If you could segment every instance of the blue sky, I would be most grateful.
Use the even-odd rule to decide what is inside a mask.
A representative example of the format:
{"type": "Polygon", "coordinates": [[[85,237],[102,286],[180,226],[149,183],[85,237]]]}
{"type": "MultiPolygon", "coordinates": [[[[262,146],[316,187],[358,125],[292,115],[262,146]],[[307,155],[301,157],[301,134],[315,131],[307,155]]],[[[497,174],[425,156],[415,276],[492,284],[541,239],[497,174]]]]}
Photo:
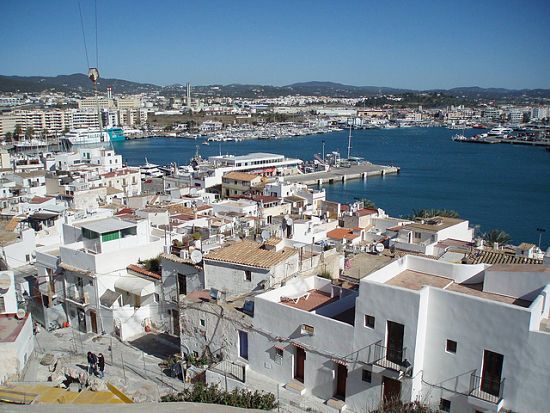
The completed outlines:
{"type": "MultiPolygon", "coordinates": [[[[301,81],[322,80],[351,84],[402,87],[419,89],[470,86],[520,88],[550,88],[550,0],[513,1],[467,0],[355,1],[255,0],[185,1],[97,0],[99,36],[99,67],[103,77],[118,78],[164,85],[189,81],[194,84],[241,83],[283,85],[301,81]]],[[[0,0],[2,23],[0,30],[0,75],[51,75],[85,72],[87,67],[83,44],[77,0],[0,0]]],[[[80,0],[91,62],[95,62],[94,0],[80,0]]]]}

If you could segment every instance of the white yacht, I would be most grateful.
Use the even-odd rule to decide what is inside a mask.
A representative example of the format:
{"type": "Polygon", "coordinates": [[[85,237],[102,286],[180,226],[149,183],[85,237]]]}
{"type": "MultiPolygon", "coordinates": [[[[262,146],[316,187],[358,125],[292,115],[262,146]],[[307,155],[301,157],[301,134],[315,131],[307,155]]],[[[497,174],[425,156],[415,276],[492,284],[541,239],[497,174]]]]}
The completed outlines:
{"type": "Polygon", "coordinates": [[[503,137],[513,132],[513,130],[509,128],[505,128],[505,127],[500,126],[498,127],[492,128],[491,130],[487,132],[488,137],[489,136],[492,136],[503,137]]]}
{"type": "Polygon", "coordinates": [[[109,142],[110,138],[109,133],[105,131],[101,131],[97,129],[89,128],[83,128],[81,129],[73,129],[61,137],[60,140],[67,142],[73,145],[93,144],[98,143],[109,142]]]}
{"type": "Polygon", "coordinates": [[[142,179],[143,180],[145,180],[151,178],[158,178],[163,176],[164,175],[162,171],[160,170],[158,165],[154,164],[148,162],[147,158],[145,158],[145,165],[140,166],[139,168],[141,173],[142,179]]]}

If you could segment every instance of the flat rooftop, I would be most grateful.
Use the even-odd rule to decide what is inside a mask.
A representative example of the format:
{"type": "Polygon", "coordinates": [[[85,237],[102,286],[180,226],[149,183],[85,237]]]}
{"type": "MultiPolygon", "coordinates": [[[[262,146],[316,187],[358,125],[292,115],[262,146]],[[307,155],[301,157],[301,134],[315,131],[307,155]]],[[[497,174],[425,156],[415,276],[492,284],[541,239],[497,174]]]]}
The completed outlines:
{"type": "Polygon", "coordinates": [[[426,218],[421,221],[417,221],[409,224],[404,225],[399,229],[417,230],[435,232],[445,229],[466,221],[459,219],[455,218],[443,217],[434,217],[432,218],[426,218]]]}
{"type": "Polygon", "coordinates": [[[281,296],[280,303],[288,306],[310,312],[315,310],[327,304],[337,300],[337,297],[333,297],[328,293],[318,290],[314,289],[306,292],[302,295],[298,297],[289,297],[281,296]]]}
{"type": "Polygon", "coordinates": [[[137,224],[114,218],[107,218],[103,219],[94,221],[80,223],[80,227],[100,234],[117,231],[137,226],[135,225],[137,224]]]}
{"type": "Polygon", "coordinates": [[[427,286],[442,289],[488,300],[509,304],[517,305],[523,307],[530,307],[531,301],[516,298],[488,292],[483,291],[483,283],[471,284],[461,284],[455,283],[453,279],[429,274],[412,270],[405,270],[387,281],[385,284],[413,290],[420,290],[422,287],[427,286]]]}

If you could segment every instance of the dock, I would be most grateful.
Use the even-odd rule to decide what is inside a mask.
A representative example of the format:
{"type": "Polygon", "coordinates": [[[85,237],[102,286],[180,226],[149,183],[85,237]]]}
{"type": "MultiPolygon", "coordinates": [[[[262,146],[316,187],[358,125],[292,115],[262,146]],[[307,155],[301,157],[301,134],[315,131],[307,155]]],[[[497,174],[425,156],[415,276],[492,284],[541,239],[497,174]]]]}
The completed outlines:
{"type": "Polygon", "coordinates": [[[387,174],[399,174],[400,168],[396,166],[392,166],[378,165],[367,162],[356,165],[352,165],[348,167],[338,167],[332,168],[327,172],[317,172],[286,177],[285,178],[285,182],[294,183],[300,183],[308,185],[318,185],[340,183],[355,179],[360,179],[364,180],[369,177],[378,176],[383,176],[387,174]]]}

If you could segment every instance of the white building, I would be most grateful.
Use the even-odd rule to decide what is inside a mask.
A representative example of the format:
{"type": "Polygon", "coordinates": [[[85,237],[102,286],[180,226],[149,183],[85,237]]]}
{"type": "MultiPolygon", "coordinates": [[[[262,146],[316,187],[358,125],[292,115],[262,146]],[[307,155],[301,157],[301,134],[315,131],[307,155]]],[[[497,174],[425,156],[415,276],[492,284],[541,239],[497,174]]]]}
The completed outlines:
{"type": "Polygon", "coordinates": [[[378,407],[383,400],[396,399],[406,402],[418,400],[449,412],[545,411],[549,401],[547,389],[550,363],[545,355],[550,351],[550,267],[539,265],[464,265],[445,263],[414,256],[406,256],[361,279],[359,293],[339,288],[320,278],[295,279],[284,286],[255,297],[253,325],[247,337],[246,359],[241,357],[239,361],[248,365],[247,370],[267,378],[266,389],[274,379],[280,388],[329,405],[357,412],[366,412],[378,407]]]}
{"type": "Polygon", "coordinates": [[[18,311],[18,304],[16,299],[16,295],[14,275],[13,271],[0,271],[0,352],[1,356],[0,371],[0,385],[9,379],[16,381],[21,380],[21,376],[34,349],[33,330],[33,323],[31,315],[22,310],[18,311]]]}
{"type": "Polygon", "coordinates": [[[428,255],[433,255],[435,245],[440,241],[447,239],[453,239],[461,241],[471,242],[473,238],[473,229],[469,228],[468,221],[454,218],[442,217],[434,217],[432,218],[418,219],[414,222],[389,228],[387,230],[397,234],[397,237],[390,240],[390,245],[402,250],[422,253],[428,255]]]}
{"type": "Polygon", "coordinates": [[[262,244],[252,241],[242,240],[213,251],[204,256],[204,287],[208,289],[213,288],[225,294],[228,299],[237,296],[254,291],[259,291],[272,287],[293,276],[299,270],[299,259],[297,250],[290,248],[285,248],[280,242],[276,245],[262,244]]]}

